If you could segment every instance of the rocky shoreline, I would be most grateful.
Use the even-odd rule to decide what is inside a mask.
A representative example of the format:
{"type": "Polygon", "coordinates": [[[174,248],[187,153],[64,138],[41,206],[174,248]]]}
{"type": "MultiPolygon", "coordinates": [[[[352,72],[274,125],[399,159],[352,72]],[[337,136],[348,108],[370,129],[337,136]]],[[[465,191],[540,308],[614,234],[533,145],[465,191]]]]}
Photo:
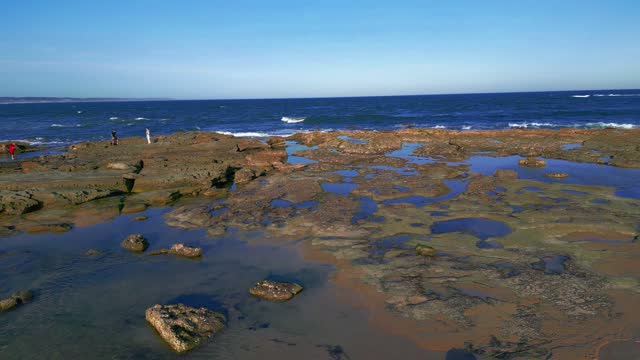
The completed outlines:
{"type": "Polygon", "coordinates": [[[371,292],[371,309],[385,322],[398,321],[407,326],[405,335],[426,348],[446,351],[450,349],[494,357],[543,357],[552,353],[565,358],[592,356],[603,343],[631,337],[638,329],[632,305],[640,297],[638,226],[640,219],[640,201],[632,196],[618,196],[614,184],[584,184],[576,180],[571,168],[547,170],[555,160],[594,166],[593,171],[636,171],[640,166],[640,130],[515,130],[458,132],[442,130],[408,129],[392,132],[306,133],[285,138],[273,137],[264,142],[212,133],[180,133],[158,138],[150,145],[140,138],[125,138],[115,147],[105,142],[72,145],[65,153],[3,164],[0,168],[0,233],[4,236],[17,232],[64,232],[74,227],[103,222],[122,214],[142,212],[149,206],[172,206],[165,219],[171,227],[206,229],[213,238],[232,228],[244,231],[263,231],[284,243],[298,243],[305,258],[318,258],[317,251],[339,268],[334,283],[354,291],[371,292]],[[547,181],[530,178],[521,169],[541,174],[547,181]],[[479,159],[489,172],[479,172],[479,159]],[[344,282],[345,271],[353,278],[344,282]]]}

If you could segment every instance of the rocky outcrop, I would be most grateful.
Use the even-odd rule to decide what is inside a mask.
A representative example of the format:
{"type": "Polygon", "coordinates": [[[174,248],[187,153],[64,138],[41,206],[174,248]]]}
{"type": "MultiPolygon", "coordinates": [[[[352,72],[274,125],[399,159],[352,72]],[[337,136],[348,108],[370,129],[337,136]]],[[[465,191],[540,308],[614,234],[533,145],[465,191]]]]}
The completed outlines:
{"type": "Polygon", "coordinates": [[[130,251],[137,252],[144,252],[148,248],[149,244],[147,240],[143,236],[139,234],[133,234],[129,236],[122,242],[121,246],[126,249],[130,251]]]}
{"type": "Polygon", "coordinates": [[[156,255],[167,254],[184,257],[191,258],[197,258],[202,256],[202,248],[188,246],[180,243],[174,245],[169,249],[162,249],[156,250],[150,253],[150,255],[156,255]]]}
{"type": "Polygon", "coordinates": [[[518,161],[519,166],[530,167],[545,167],[546,165],[546,161],[542,159],[539,159],[535,157],[527,157],[526,159],[522,159],[518,161]]]}
{"type": "Polygon", "coordinates": [[[243,168],[235,172],[234,178],[234,182],[237,184],[241,184],[250,182],[252,180],[256,177],[254,171],[250,169],[246,168],[243,168]]]}
{"type": "Polygon", "coordinates": [[[33,194],[27,191],[19,191],[15,192],[11,191],[0,191],[0,213],[11,214],[24,214],[39,209],[41,206],[41,202],[33,198],[33,194]]]}
{"type": "Polygon", "coordinates": [[[204,308],[193,308],[181,304],[173,305],[155,305],[145,311],[146,320],[152,325],[163,339],[170,345],[172,349],[178,352],[186,352],[198,346],[225,327],[226,318],[223,314],[204,308]]]}
{"type": "Polygon", "coordinates": [[[271,301],[285,301],[289,300],[303,290],[303,287],[299,284],[287,282],[278,282],[267,280],[263,280],[254,285],[249,291],[250,294],[256,297],[271,301]]]}
{"type": "Polygon", "coordinates": [[[8,311],[16,307],[21,304],[29,302],[33,297],[33,293],[28,290],[22,290],[13,294],[9,297],[5,299],[0,299],[0,312],[8,311]]]}

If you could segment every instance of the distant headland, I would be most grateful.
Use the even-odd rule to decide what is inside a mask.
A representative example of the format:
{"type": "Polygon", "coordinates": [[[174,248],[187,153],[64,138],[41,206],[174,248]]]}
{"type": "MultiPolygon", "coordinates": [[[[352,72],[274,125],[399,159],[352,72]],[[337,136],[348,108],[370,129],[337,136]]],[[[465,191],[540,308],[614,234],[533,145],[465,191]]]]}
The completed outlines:
{"type": "Polygon", "coordinates": [[[41,103],[59,103],[82,102],[114,102],[137,101],[154,101],[173,100],[169,98],[84,98],[62,97],[0,97],[0,104],[41,103]]]}

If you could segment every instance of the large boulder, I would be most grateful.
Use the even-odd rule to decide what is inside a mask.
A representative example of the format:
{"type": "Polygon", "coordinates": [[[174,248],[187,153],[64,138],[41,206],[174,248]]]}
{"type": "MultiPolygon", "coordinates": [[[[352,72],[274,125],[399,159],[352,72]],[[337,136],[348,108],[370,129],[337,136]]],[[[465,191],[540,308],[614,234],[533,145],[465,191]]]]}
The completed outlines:
{"type": "Polygon", "coordinates": [[[155,305],[147,309],[145,313],[146,320],[151,324],[165,341],[177,352],[186,352],[196,347],[221,330],[225,327],[226,318],[223,314],[215,312],[206,308],[194,308],[186,306],[182,304],[175,304],[173,305],[155,305]]]}
{"type": "Polygon", "coordinates": [[[137,252],[144,252],[148,248],[149,244],[147,240],[143,236],[139,234],[133,234],[129,236],[122,242],[121,246],[126,249],[130,251],[137,252]]]}
{"type": "Polygon", "coordinates": [[[299,284],[287,282],[278,282],[267,280],[263,280],[254,285],[249,291],[251,295],[270,301],[285,301],[289,300],[303,290],[303,287],[299,284]]]}

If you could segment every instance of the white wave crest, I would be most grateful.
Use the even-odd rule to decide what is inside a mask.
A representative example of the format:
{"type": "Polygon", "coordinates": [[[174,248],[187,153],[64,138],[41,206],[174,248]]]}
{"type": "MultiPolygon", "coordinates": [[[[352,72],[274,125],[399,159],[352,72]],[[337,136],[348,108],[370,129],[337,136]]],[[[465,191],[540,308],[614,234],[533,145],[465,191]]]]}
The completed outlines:
{"type": "Polygon", "coordinates": [[[117,120],[120,118],[118,117],[110,117],[109,120],[117,120]]]}
{"type": "Polygon", "coordinates": [[[133,120],[147,120],[147,118],[142,117],[138,117],[133,120]]]}
{"type": "Polygon", "coordinates": [[[584,127],[591,128],[613,128],[628,129],[632,129],[637,127],[637,125],[631,124],[606,123],[602,122],[599,122],[595,123],[587,123],[584,127]]]}
{"type": "Polygon", "coordinates": [[[557,125],[550,123],[541,123],[533,122],[531,123],[524,122],[520,123],[510,123],[507,125],[511,128],[526,128],[533,127],[531,128],[548,127],[556,127],[557,125]]]}
{"type": "Polygon", "coordinates": [[[298,123],[302,122],[306,120],[306,118],[302,117],[287,117],[285,116],[281,118],[281,121],[288,123],[298,123]]]}
{"type": "Polygon", "coordinates": [[[55,124],[51,124],[50,127],[57,127],[64,128],[75,127],[79,127],[83,126],[81,124],[69,125],[60,124],[54,123],[55,124]]]}
{"type": "Polygon", "coordinates": [[[466,125],[461,127],[463,128],[461,129],[465,130],[469,130],[473,127],[469,125],[466,125]]]}
{"type": "Polygon", "coordinates": [[[588,98],[592,95],[587,94],[585,95],[572,95],[572,97],[577,98],[588,98]]]}
{"type": "Polygon", "coordinates": [[[441,125],[437,125],[432,128],[436,129],[446,129],[446,126],[441,125]]]}
{"type": "Polygon", "coordinates": [[[614,93],[610,93],[608,94],[595,94],[592,96],[601,97],[635,97],[640,96],[640,94],[624,94],[614,93]]]}
{"type": "Polygon", "coordinates": [[[235,132],[222,131],[218,131],[216,132],[225,135],[231,135],[235,137],[267,137],[271,136],[270,134],[261,132],[239,132],[233,133],[235,132]]]}

